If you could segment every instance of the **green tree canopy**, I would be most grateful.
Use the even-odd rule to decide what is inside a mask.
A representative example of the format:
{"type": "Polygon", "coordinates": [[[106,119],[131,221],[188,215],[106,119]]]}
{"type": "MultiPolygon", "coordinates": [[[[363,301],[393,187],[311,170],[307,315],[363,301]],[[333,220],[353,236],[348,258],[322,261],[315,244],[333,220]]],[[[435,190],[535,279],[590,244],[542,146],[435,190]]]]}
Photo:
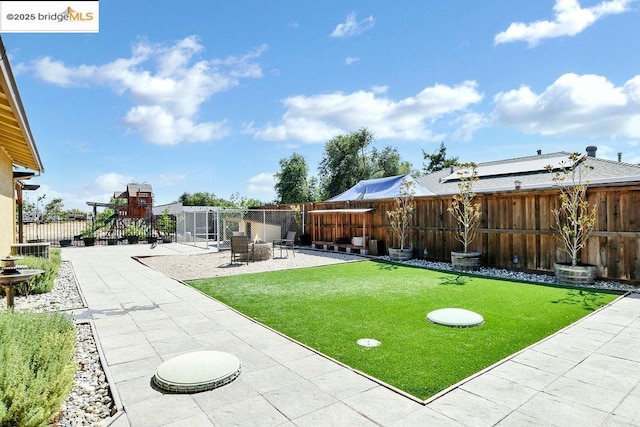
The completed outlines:
{"type": "Polygon", "coordinates": [[[442,141],[438,150],[432,154],[427,154],[423,149],[423,154],[424,160],[428,160],[428,164],[423,163],[424,171],[427,174],[441,170],[457,164],[458,162],[458,157],[447,158],[446,151],[446,147],[442,141]]]}
{"type": "Polygon", "coordinates": [[[277,203],[281,204],[302,203],[310,201],[310,192],[307,175],[308,175],[308,169],[306,161],[303,156],[293,153],[289,158],[280,160],[280,171],[274,174],[276,181],[275,188],[277,196],[277,203]]]}
{"type": "Polygon", "coordinates": [[[52,221],[56,219],[62,219],[66,218],[66,214],[63,209],[64,205],[61,198],[54,198],[45,205],[43,210],[42,221],[45,222],[52,221]]]}
{"type": "Polygon", "coordinates": [[[319,167],[321,194],[322,198],[329,198],[341,193],[352,187],[359,181],[374,178],[406,174],[411,172],[411,163],[401,160],[397,149],[387,146],[380,150],[370,147],[374,141],[374,135],[364,127],[357,131],[347,135],[339,135],[328,142],[325,147],[325,152],[319,167]]]}
{"type": "Polygon", "coordinates": [[[398,151],[395,147],[386,146],[380,151],[374,148],[371,156],[374,170],[370,178],[386,177],[390,176],[403,175],[411,173],[412,164],[407,161],[402,161],[398,151]]]}
{"type": "Polygon", "coordinates": [[[224,208],[244,208],[257,207],[264,204],[259,200],[245,197],[241,197],[239,193],[232,194],[229,200],[217,197],[214,193],[200,192],[192,193],[185,192],[179,197],[178,201],[182,203],[185,206],[214,206],[224,208]]]}
{"type": "Polygon", "coordinates": [[[196,192],[192,194],[187,192],[186,192],[179,196],[178,202],[182,202],[183,206],[212,206],[227,207],[231,207],[231,203],[225,199],[219,198],[213,193],[203,192],[196,192]]]}

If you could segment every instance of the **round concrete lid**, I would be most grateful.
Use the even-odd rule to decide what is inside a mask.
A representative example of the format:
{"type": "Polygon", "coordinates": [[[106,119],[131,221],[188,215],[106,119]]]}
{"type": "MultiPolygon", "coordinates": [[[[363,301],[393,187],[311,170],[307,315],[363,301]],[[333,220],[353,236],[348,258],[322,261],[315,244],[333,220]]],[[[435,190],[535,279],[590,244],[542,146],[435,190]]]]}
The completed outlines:
{"type": "Polygon", "coordinates": [[[427,319],[431,322],[442,325],[456,327],[468,327],[482,325],[484,321],[483,317],[479,314],[469,310],[458,308],[446,308],[428,312],[427,319]]]}
{"type": "Polygon", "coordinates": [[[178,393],[194,393],[214,389],[232,382],[240,373],[241,368],[239,358],[227,353],[214,351],[198,351],[175,357],[164,362],[157,368],[153,378],[153,383],[158,387],[166,391],[178,393]]]}
{"type": "Polygon", "coordinates": [[[357,344],[364,347],[375,347],[380,346],[381,342],[375,339],[369,338],[362,338],[357,341],[357,344]]]}

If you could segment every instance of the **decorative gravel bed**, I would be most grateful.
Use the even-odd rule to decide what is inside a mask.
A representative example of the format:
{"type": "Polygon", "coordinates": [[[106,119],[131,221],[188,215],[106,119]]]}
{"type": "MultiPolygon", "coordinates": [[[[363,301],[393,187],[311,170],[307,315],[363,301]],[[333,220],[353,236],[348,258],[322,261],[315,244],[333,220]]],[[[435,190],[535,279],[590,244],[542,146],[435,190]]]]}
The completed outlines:
{"type": "MultiPolygon", "coordinates": [[[[555,276],[547,274],[539,274],[515,270],[500,269],[494,268],[482,267],[477,271],[471,273],[486,276],[497,277],[512,280],[552,284],[556,283],[555,276]]],[[[640,287],[626,283],[614,281],[597,280],[592,286],[585,286],[597,289],[627,291],[638,292],[640,287]]],[[[439,262],[416,259],[408,260],[401,264],[446,271],[454,271],[451,264],[446,262],[439,262]]],[[[391,260],[387,256],[380,259],[391,260]]]]}
{"type": "MultiPolygon", "coordinates": [[[[111,417],[115,412],[115,405],[110,392],[108,382],[100,361],[96,344],[90,323],[76,323],[76,353],[74,357],[78,364],[75,380],[75,386],[63,404],[60,415],[52,425],[65,427],[97,425],[111,417]]],[[[14,310],[40,312],[64,311],[83,307],[83,303],[72,267],[69,262],[63,261],[59,270],[53,289],[50,293],[15,297],[14,304],[14,310]]],[[[0,302],[0,311],[6,311],[6,301],[4,297],[0,302]]]]}

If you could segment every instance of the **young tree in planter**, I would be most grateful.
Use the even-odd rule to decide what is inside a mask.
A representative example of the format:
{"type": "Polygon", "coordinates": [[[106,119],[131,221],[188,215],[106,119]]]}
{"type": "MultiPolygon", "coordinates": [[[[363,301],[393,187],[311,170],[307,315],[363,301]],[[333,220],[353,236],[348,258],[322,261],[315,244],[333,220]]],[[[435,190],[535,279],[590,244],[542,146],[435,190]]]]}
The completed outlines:
{"type": "Polygon", "coordinates": [[[477,166],[474,162],[469,163],[459,164],[459,169],[457,173],[460,180],[458,184],[459,192],[453,198],[451,206],[447,209],[455,218],[458,223],[458,231],[456,237],[462,244],[465,253],[468,253],[468,248],[470,244],[477,236],[477,232],[481,217],[481,204],[475,201],[475,193],[472,186],[478,181],[477,166]]]}
{"type": "Polygon", "coordinates": [[[588,181],[586,177],[588,172],[594,168],[585,163],[587,156],[579,153],[571,153],[568,158],[569,162],[562,162],[558,171],[554,172],[551,164],[545,168],[554,174],[553,180],[560,192],[560,207],[551,211],[556,223],[557,236],[564,252],[570,257],[573,268],[578,265],[580,252],[585,245],[595,225],[597,212],[597,205],[589,205],[587,198],[588,181]]]}
{"type": "MultiPolygon", "coordinates": [[[[400,253],[405,251],[404,245],[409,229],[409,225],[415,209],[414,197],[415,191],[414,187],[415,183],[406,179],[406,177],[402,179],[399,191],[399,197],[395,198],[396,208],[393,210],[387,211],[387,215],[390,221],[391,226],[400,244],[400,253]]],[[[411,254],[410,252],[401,257],[405,259],[410,259],[411,254]]],[[[390,248],[390,257],[393,258],[392,253],[394,248],[390,248]]]]}

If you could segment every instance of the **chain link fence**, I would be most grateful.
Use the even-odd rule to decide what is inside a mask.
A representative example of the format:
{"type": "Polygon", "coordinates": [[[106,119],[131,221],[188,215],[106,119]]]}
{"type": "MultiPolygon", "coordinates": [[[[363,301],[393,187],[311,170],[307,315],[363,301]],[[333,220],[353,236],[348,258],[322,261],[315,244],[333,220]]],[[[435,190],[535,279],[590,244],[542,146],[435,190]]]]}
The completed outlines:
{"type": "Polygon", "coordinates": [[[270,242],[274,240],[284,238],[289,230],[301,233],[304,222],[303,213],[290,210],[226,209],[214,207],[184,207],[182,213],[177,215],[176,224],[177,242],[216,250],[229,249],[231,236],[235,233],[241,232],[254,241],[270,242]]]}

